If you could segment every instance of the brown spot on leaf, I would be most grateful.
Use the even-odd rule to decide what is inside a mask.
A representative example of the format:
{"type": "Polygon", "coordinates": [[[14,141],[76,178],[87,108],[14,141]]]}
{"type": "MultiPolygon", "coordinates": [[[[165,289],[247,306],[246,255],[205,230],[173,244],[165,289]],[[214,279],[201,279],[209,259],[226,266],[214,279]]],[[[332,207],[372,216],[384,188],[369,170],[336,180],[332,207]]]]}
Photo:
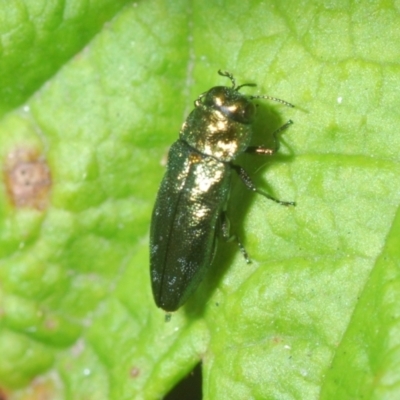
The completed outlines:
{"type": "Polygon", "coordinates": [[[60,389],[59,380],[58,376],[54,374],[50,374],[50,375],[38,377],[32,380],[29,386],[22,392],[18,398],[22,400],[51,400],[56,398],[60,398],[60,389]]]}
{"type": "Polygon", "coordinates": [[[132,367],[130,371],[130,375],[133,379],[134,378],[138,377],[140,373],[140,369],[137,367],[132,367]]]}
{"type": "Polygon", "coordinates": [[[48,200],[52,182],[50,170],[44,157],[35,150],[20,148],[8,154],[3,171],[4,171],[4,178],[8,194],[13,205],[18,208],[25,207],[34,208],[38,210],[42,210],[46,208],[48,204],[48,200]]]}
{"type": "Polygon", "coordinates": [[[276,336],[272,338],[273,343],[276,344],[280,344],[282,342],[282,338],[280,337],[276,337],[276,336]]]}
{"type": "Polygon", "coordinates": [[[59,325],[58,321],[52,318],[50,318],[45,321],[45,327],[50,331],[54,331],[59,325]]]}
{"type": "Polygon", "coordinates": [[[8,398],[8,397],[5,391],[1,388],[0,389],[0,400],[7,400],[8,398]]]}

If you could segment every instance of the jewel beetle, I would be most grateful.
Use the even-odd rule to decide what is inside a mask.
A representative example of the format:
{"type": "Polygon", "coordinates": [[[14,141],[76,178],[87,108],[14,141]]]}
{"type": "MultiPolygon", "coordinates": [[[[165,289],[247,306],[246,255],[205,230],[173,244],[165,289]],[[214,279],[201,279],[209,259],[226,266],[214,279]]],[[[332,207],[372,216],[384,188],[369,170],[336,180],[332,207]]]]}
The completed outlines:
{"type": "MultiPolygon", "coordinates": [[[[156,305],[168,312],[174,311],[184,304],[197,287],[214,258],[219,231],[226,240],[229,236],[226,208],[230,190],[232,171],[236,172],[247,188],[283,205],[295,205],[295,203],[281,201],[258,189],[242,167],[232,162],[240,154],[244,152],[261,155],[273,155],[278,149],[277,139],[275,148],[268,148],[264,146],[250,146],[252,135],[252,125],[256,112],[256,107],[253,100],[260,98],[277,101],[293,108],[293,105],[282,100],[268,96],[251,96],[240,93],[240,88],[256,85],[248,83],[237,86],[233,75],[227,72],[217,71],[220,75],[230,79],[232,86],[216,86],[201,94],[194,102],[195,107],[184,122],[178,139],[169,149],[167,169],[159,190],[153,211],[150,232],[150,271],[153,295],[156,305]]],[[[241,242],[235,237],[247,261],[250,262],[241,242]]],[[[290,120],[275,132],[274,136],[291,124],[290,120]]]]}

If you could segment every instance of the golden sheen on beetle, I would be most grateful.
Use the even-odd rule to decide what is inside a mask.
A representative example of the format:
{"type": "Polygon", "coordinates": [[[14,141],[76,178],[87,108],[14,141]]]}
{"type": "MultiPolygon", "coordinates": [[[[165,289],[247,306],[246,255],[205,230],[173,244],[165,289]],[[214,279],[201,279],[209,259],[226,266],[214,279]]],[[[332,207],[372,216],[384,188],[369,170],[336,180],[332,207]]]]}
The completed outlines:
{"type": "MultiPolygon", "coordinates": [[[[240,154],[245,152],[260,155],[272,156],[278,149],[278,140],[274,149],[261,146],[250,146],[252,135],[252,124],[257,110],[252,100],[259,98],[274,100],[291,107],[290,103],[268,96],[249,96],[238,92],[243,86],[256,86],[249,83],[236,86],[235,80],[231,73],[218,71],[220,75],[230,79],[232,87],[217,86],[200,95],[194,103],[195,107],[182,126],[179,138],[169,150],[167,169],[158,193],[152,216],[150,236],[150,268],[153,296],[157,306],[167,311],[175,311],[184,304],[197,287],[213,260],[219,235],[226,239],[235,238],[247,262],[250,261],[244,248],[236,236],[230,236],[226,210],[231,184],[232,171],[236,172],[247,188],[285,206],[295,205],[294,202],[281,201],[258,189],[242,167],[232,162],[240,154]]],[[[291,124],[290,120],[274,133],[274,137],[291,124]]]]}

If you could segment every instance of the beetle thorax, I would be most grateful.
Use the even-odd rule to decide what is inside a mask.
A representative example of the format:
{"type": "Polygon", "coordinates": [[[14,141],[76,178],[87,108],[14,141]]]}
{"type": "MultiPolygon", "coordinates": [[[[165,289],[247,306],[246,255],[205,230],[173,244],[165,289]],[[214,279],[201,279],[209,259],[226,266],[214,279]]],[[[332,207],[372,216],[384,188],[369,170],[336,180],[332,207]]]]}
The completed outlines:
{"type": "Polygon", "coordinates": [[[212,156],[222,161],[230,161],[245,150],[248,147],[252,132],[250,125],[244,124],[233,120],[220,111],[203,105],[199,105],[191,113],[183,125],[180,134],[180,138],[187,142],[191,146],[204,154],[212,156]]]}

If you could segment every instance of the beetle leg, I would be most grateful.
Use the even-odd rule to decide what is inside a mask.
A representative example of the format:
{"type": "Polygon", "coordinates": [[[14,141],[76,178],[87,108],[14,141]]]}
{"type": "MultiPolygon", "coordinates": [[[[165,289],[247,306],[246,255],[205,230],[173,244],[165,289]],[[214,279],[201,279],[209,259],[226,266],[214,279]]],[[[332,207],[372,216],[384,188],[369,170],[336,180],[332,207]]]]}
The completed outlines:
{"type": "Polygon", "coordinates": [[[244,247],[242,243],[236,234],[230,234],[230,222],[225,211],[224,210],[221,214],[221,227],[222,235],[225,241],[230,241],[235,240],[238,246],[246,261],[246,263],[250,264],[251,262],[247,252],[244,247]]]}
{"type": "Polygon", "coordinates": [[[255,186],[250,177],[244,169],[244,168],[238,165],[232,164],[230,164],[232,168],[236,171],[242,181],[248,189],[254,192],[258,193],[271,200],[279,204],[287,206],[294,206],[296,202],[286,201],[282,201],[259,189],[255,186]]]}
{"type": "Polygon", "coordinates": [[[166,312],[165,317],[165,321],[166,323],[170,322],[171,318],[171,314],[170,312],[166,312]]]}
{"type": "Polygon", "coordinates": [[[245,152],[258,155],[268,155],[266,156],[272,155],[278,151],[279,147],[279,142],[277,138],[277,135],[288,128],[289,126],[293,124],[293,120],[288,120],[287,122],[275,131],[274,130],[273,137],[275,142],[275,146],[272,148],[268,148],[264,146],[249,146],[245,151],[245,152]]]}

